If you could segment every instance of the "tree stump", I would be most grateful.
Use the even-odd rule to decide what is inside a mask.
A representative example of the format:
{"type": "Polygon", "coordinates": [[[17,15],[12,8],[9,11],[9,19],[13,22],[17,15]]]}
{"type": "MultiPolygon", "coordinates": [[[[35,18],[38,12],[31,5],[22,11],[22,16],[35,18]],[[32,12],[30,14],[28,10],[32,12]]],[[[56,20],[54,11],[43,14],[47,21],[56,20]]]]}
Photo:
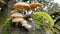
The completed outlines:
{"type": "Polygon", "coordinates": [[[39,29],[35,28],[35,27],[35,23],[31,22],[28,23],[34,27],[32,28],[29,30],[28,30],[21,26],[21,24],[19,24],[17,28],[17,26],[14,25],[16,24],[12,24],[7,28],[6,32],[7,30],[8,34],[45,34],[46,32],[40,27],[39,29]],[[34,31],[33,28],[34,28],[36,29],[34,31]]]}

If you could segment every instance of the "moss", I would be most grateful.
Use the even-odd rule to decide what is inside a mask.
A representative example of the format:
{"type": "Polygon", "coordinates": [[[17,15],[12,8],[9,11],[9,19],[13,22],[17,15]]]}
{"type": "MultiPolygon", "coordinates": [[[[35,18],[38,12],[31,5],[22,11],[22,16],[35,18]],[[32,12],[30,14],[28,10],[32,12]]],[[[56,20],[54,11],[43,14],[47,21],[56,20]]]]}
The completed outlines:
{"type": "Polygon", "coordinates": [[[41,24],[41,21],[44,22],[44,18],[45,19],[49,21],[49,27],[53,27],[54,26],[54,22],[50,15],[45,12],[35,12],[34,14],[33,12],[33,17],[32,17],[36,22],[37,24],[38,22],[38,26],[40,22],[41,24]],[[41,18],[41,19],[40,20],[40,18],[41,18]]]}

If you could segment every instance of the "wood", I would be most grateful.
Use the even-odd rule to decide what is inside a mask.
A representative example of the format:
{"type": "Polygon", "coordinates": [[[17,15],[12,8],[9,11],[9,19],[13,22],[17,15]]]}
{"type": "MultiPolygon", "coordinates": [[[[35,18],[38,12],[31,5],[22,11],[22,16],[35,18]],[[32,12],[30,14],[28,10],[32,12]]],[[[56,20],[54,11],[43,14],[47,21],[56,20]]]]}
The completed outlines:
{"type": "Polygon", "coordinates": [[[13,8],[13,6],[16,2],[16,0],[10,0],[8,3],[7,7],[8,6],[7,10],[8,8],[7,13],[8,13],[7,16],[8,18],[10,16],[10,12],[13,8]]]}

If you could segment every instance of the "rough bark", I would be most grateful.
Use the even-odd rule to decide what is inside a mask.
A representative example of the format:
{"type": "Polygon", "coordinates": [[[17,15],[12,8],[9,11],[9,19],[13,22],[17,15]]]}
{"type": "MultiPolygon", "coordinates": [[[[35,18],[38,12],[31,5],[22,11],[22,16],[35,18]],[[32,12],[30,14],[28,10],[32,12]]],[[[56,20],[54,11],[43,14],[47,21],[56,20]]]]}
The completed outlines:
{"type": "MultiPolygon", "coordinates": [[[[4,30],[8,32],[8,34],[47,34],[45,32],[41,27],[38,29],[34,27],[30,29],[31,30],[28,30],[21,26],[21,23],[20,26],[19,24],[17,28],[15,25],[16,24],[12,24],[6,29],[8,30],[4,30]],[[33,30],[33,28],[37,29],[35,30],[33,30]]],[[[29,22],[29,25],[31,23],[32,26],[35,26],[35,24],[33,24],[33,22],[29,22]]]]}
{"type": "Polygon", "coordinates": [[[10,12],[13,8],[13,6],[16,2],[16,0],[10,0],[8,3],[7,7],[8,6],[7,10],[8,8],[7,12],[8,12],[7,16],[9,17],[10,16],[10,12]]]}

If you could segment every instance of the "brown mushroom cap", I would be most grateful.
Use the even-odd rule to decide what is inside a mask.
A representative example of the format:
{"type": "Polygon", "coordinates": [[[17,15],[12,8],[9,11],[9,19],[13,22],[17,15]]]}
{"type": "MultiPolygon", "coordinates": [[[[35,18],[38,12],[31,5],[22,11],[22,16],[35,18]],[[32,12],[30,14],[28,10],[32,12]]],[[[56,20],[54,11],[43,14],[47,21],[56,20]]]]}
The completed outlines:
{"type": "Polygon", "coordinates": [[[19,13],[15,13],[10,16],[12,17],[15,18],[13,17],[17,18],[21,18],[25,17],[21,14],[19,13]]]}
{"type": "Polygon", "coordinates": [[[40,3],[34,3],[30,4],[31,9],[34,9],[38,7],[42,7],[43,5],[40,3]]]}
{"type": "Polygon", "coordinates": [[[11,21],[17,23],[23,21],[25,19],[21,18],[15,18],[11,21]]]}
{"type": "Polygon", "coordinates": [[[13,7],[20,10],[29,10],[30,9],[30,5],[28,3],[22,2],[21,2],[14,4],[14,6],[13,7]]]}
{"type": "Polygon", "coordinates": [[[17,10],[13,10],[9,13],[14,14],[12,13],[17,13],[17,10]]]}

